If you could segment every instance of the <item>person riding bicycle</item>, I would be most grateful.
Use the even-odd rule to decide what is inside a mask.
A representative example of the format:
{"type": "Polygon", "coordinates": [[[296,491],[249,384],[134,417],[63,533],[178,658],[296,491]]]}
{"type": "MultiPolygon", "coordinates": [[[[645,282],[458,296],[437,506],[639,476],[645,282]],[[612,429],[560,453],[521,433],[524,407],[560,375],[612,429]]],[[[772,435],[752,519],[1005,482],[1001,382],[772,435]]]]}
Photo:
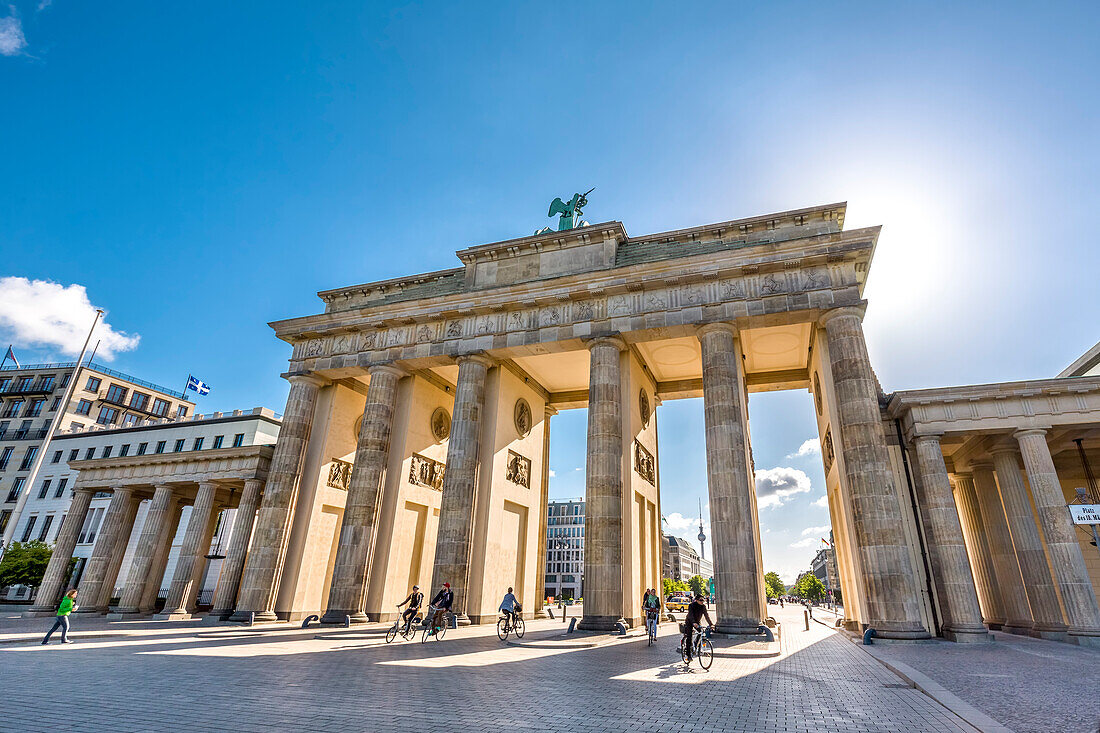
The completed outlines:
{"type": "Polygon", "coordinates": [[[643,607],[646,617],[646,624],[647,632],[656,637],[658,619],[660,614],[661,606],[661,602],[660,597],[654,591],[648,591],[643,602],[643,607]]]}
{"type": "Polygon", "coordinates": [[[450,584],[445,582],[436,596],[432,599],[431,604],[435,610],[431,622],[431,633],[435,634],[435,629],[443,627],[441,621],[450,610],[453,603],[454,597],[450,584]]]}
{"type": "Polygon", "coordinates": [[[414,585],[410,594],[396,607],[400,608],[408,603],[408,607],[402,614],[402,619],[404,622],[404,633],[408,634],[412,622],[422,604],[424,596],[419,591],[418,586],[414,585]]]}
{"type": "Polygon", "coordinates": [[[694,637],[695,630],[699,629],[702,634],[700,622],[704,617],[709,625],[713,626],[713,622],[710,617],[705,603],[704,598],[701,594],[696,594],[693,602],[689,604],[684,624],[687,662],[690,663],[693,649],[694,637]]]}
{"type": "Polygon", "coordinates": [[[513,593],[513,587],[508,587],[507,592],[497,610],[509,617],[510,623],[514,628],[516,621],[516,616],[520,608],[518,601],[513,593]]]}

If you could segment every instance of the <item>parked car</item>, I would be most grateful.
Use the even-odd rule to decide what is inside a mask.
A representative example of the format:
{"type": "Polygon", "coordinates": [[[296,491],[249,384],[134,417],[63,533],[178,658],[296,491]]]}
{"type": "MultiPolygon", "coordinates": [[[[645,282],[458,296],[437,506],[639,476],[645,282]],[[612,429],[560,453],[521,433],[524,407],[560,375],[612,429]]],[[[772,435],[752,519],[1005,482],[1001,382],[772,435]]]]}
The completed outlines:
{"type": "Polygon", "coordinates": [[[681,593],[675,593],[668,596],[665,604],[666,610],[670,612],[677,611],[686,612],[688,606],[693,600],[689,594],[681,593]]]}

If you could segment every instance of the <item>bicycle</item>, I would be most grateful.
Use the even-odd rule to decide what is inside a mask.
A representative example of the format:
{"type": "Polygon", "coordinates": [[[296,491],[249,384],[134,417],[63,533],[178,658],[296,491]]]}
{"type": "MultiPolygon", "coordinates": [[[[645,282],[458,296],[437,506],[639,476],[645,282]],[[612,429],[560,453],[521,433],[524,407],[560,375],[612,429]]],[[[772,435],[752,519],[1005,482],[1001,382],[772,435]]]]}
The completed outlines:
{"type": "Polygon", "coordinates": [[[406,642],[414,638],[423,620],[421,616],[415,615],[413,619],[406,625],[403,620],[399,618],[387,632],[386,637],[386,642],[391,643],[400,634],[406,642]]]}
{"type": "Polygon", "coordinates": [[[655,613],[652,617],[647,613],[646,618],[646,624],[648,640],[648,645],[651,646],[655,644],[657,639],[658,623],[658,617],[655,613]]]}
{"type": "Polygon", "coordinates": [[[441,641],[445,635],[450,623],[450,619],[453,615],[450,610],[445,610],[441,617],[442,626],[438,627],[433,630],[432,620],[437,609],[433,606],[429,606],[429,612],[425,614],[423,624],[423,631],[421,639],[421,643],[426,643],[429,638],[433,638],[437,641],[441,641]]]}
{"type": "MultiPolygon", "coordinates": [[[[711,630],[709,626],[704,632],[701,628],[698,634],[693,634],[692,655],[699,663],[700,667],[705,670],[709,670],[713,662],[714,654],[712,645],[708,637],[711,630]]],[[[681,637],[680,650],[681,657],[685,664],[690,665],[687,649],[686,638],[686,630],[681,623],[681,631],[685,634],[681,637]]]]}
{"type": "Polygon", "coordinates": [[[498,636],[502,641],[506,640],[509,633],[514,632],[518,638],[523,638],[525,631],[525,624],[518,610],[516,613],[506,613],[498,620],[497,629],[498,636]]]}

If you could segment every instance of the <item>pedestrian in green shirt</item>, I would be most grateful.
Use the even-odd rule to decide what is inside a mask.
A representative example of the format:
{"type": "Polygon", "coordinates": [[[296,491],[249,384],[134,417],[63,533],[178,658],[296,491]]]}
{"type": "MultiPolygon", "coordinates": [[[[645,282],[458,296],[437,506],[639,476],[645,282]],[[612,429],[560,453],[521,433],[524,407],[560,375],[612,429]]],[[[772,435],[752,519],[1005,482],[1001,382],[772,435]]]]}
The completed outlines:
{"type": "Polygon", "coordinates": [[[77,589],[72,589],[67,592],[61,601],[57,612],[56,621],[54,625],[46,635],[42,643],[44,645],[48,644],[51,636],[58,628],[61,628],[62,643],[71,643],[71,641],[66,637],[70,626],[69,615],[79,607],[75,603],[75,599],[77,595],[77,589]]]}

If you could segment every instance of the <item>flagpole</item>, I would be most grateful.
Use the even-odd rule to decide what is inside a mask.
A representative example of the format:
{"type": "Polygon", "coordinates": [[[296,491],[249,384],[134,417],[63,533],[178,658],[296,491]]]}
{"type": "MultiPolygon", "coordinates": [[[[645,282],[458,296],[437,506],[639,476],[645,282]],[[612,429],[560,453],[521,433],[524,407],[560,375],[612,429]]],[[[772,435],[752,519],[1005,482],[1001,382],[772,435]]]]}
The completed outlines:
{"type": "Polygon", "coordinates": [[[36,480],[53,437],[64,416],[79,378],[79,370],[91,338],[104,310],[96,308],[96,314],[83,346],[71,379],[65,391],[62,403],[50,423],[44,440],[39,449],[29,475],[24,485],[24,489],[18,498],[17,504],[10,517],[0,542],[0,558],[9,545],[15,532],[19,519],[36,480]]]}
{"type": "Polygon", "coordinates": [[[181,395],[181,400],[186,400],[186,393],[187,389],[190,385],[191,380],[193,375],[189,373],[187,379],[185,383],[185,387],[181,395]]]}
{"type": "Polygon", "coordinates": [[[12,346],[13,345],[9,344],[9,349],[5,353],[2,361],[0,361],[0,370],[5,366],[8,359],[8,353],[11,352],[12,346]]]}

